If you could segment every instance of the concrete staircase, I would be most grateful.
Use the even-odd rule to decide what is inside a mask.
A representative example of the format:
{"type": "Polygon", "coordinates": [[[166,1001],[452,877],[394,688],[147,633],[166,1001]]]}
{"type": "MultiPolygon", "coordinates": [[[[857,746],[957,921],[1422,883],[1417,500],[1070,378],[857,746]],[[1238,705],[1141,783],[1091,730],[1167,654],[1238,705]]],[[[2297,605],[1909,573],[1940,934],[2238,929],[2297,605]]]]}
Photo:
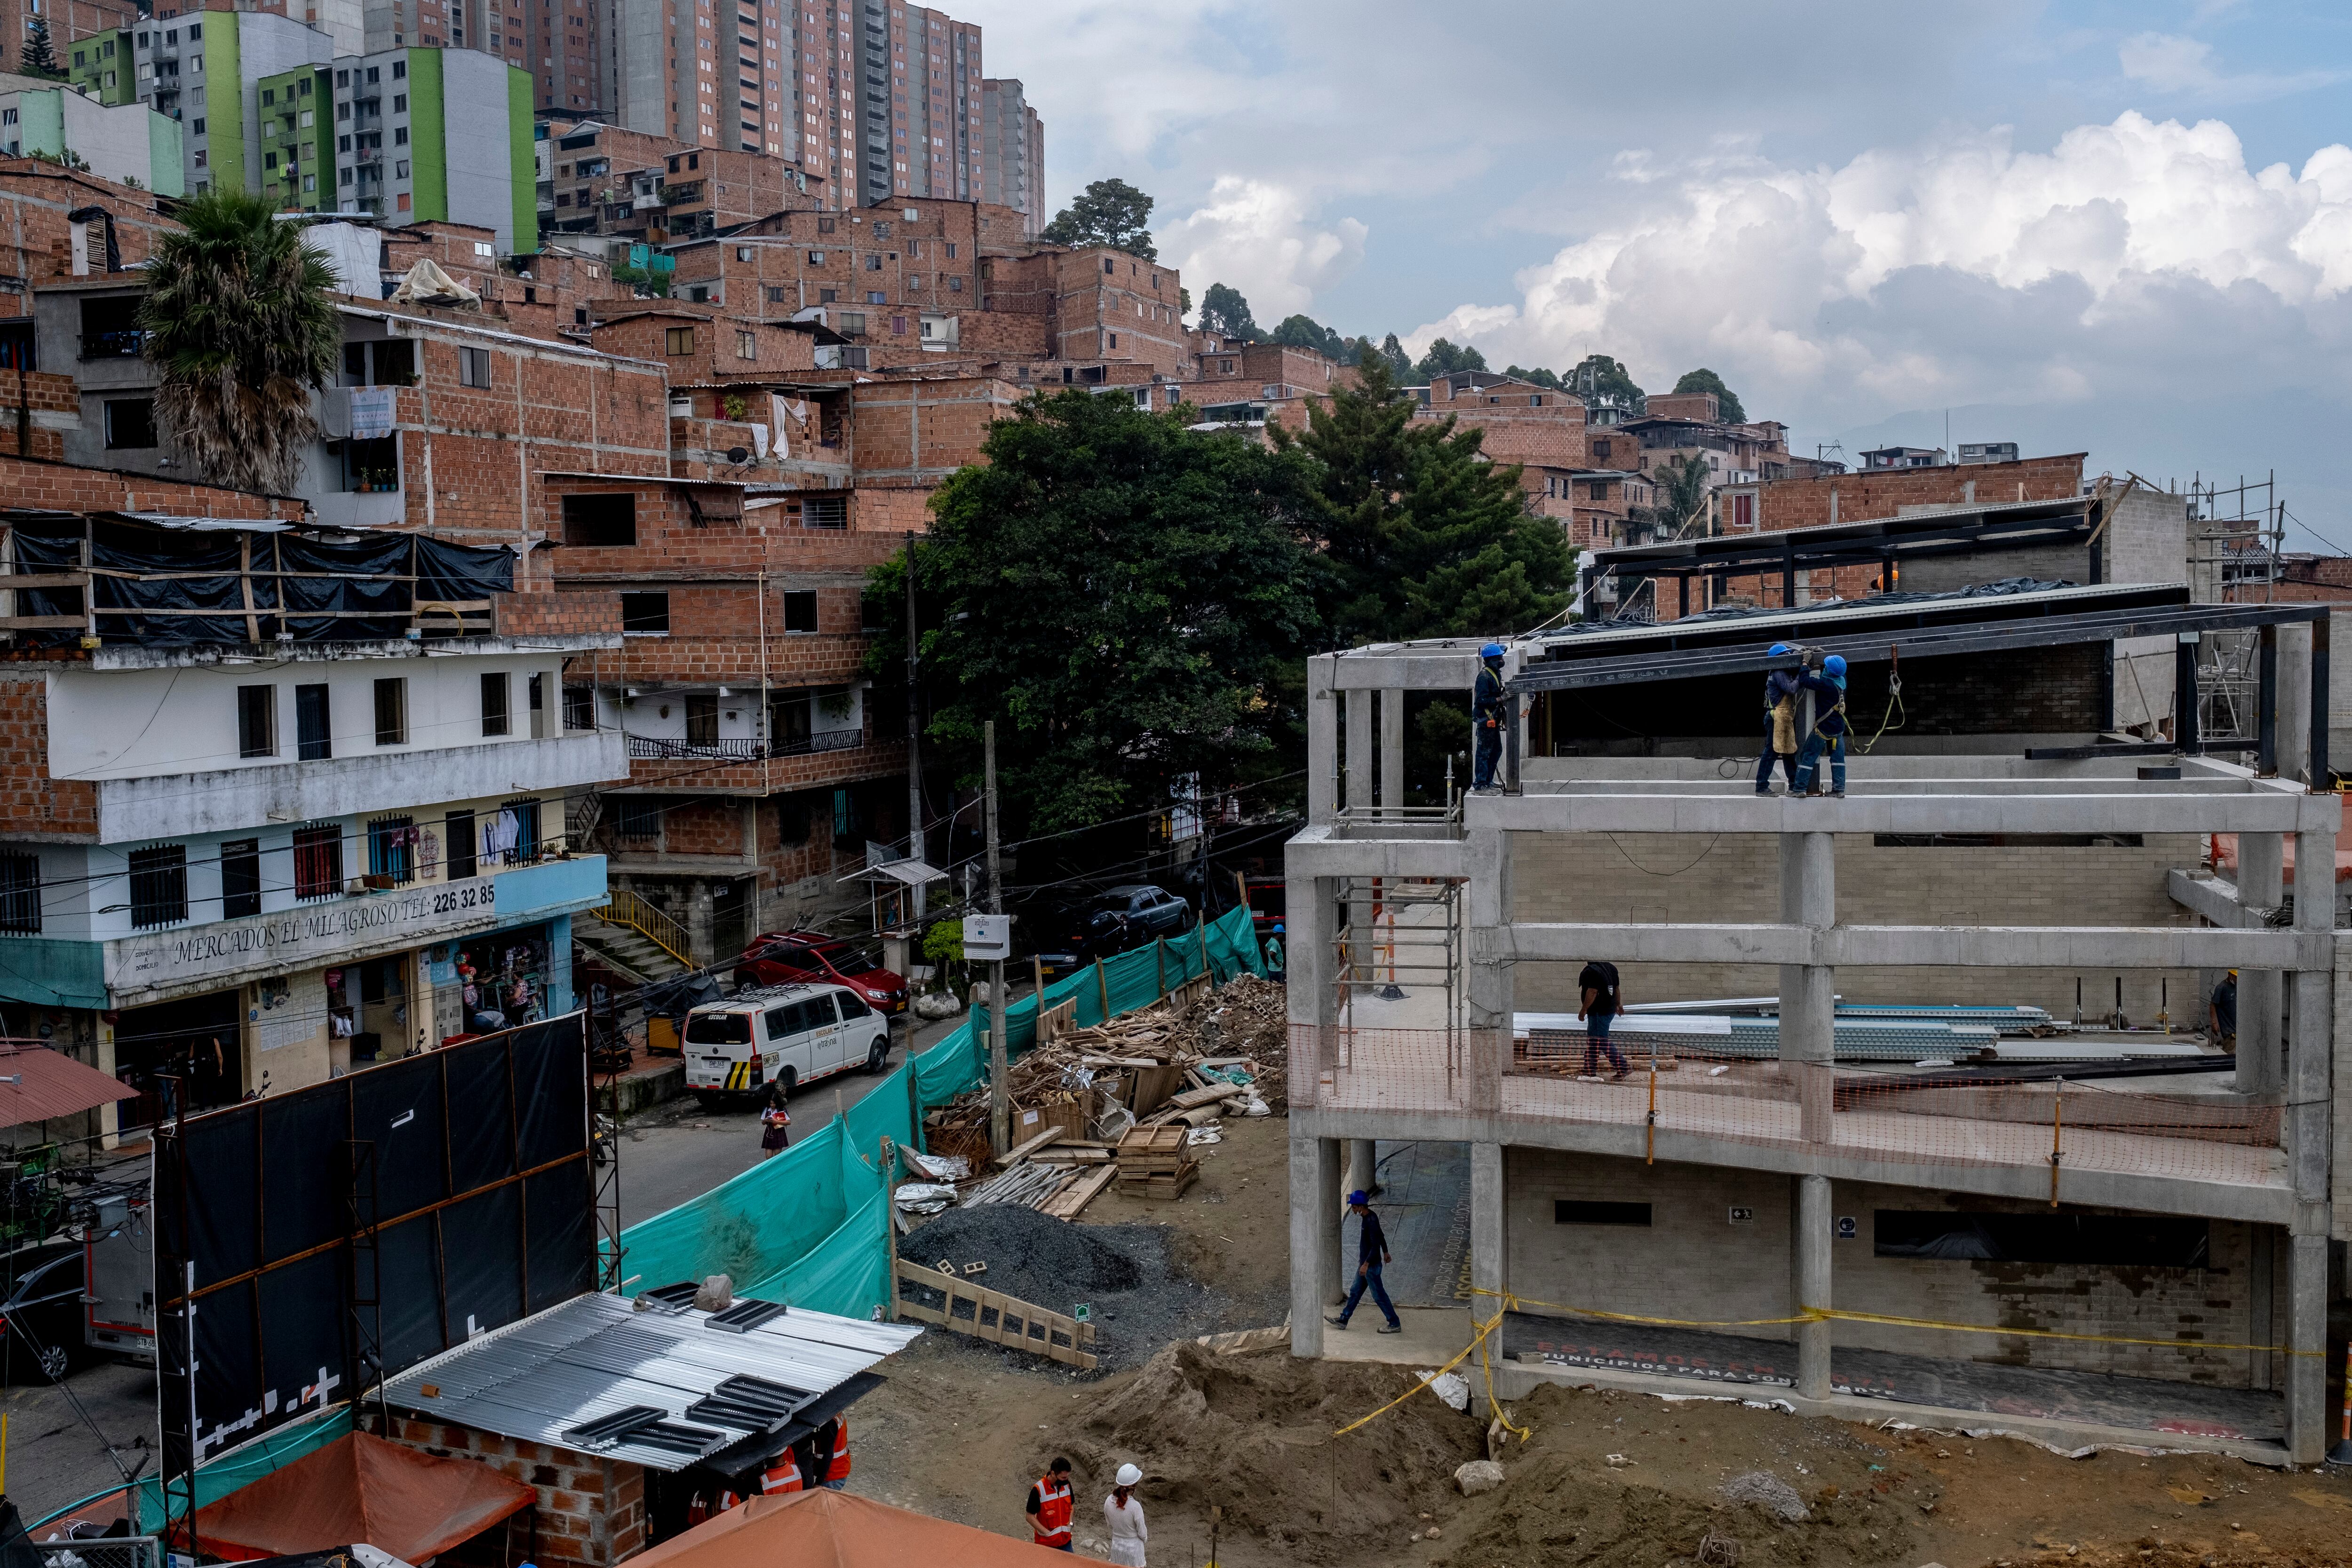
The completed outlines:
{"type": "Polygon", "coordinates": [[[609,967],[641,984],[667,979],[686,972],[688,966],[648,936],[630,925],[604,920],[598,912],[588,912],[573,921],[573,939],[609,967]]]}

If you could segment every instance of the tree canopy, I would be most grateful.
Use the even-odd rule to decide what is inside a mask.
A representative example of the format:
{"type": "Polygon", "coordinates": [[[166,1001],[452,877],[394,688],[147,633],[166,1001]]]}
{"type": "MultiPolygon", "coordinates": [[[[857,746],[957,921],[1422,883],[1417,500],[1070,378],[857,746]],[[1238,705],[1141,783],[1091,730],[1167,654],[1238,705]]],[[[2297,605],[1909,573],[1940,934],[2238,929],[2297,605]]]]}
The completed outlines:
{"type": "MultiPolygon", "coordinates": [[[[932,740],[967,776],[978,773],[983,722],[996,720],[1000,788],[1014,833],[1077,830],[1166,804],[1175,780],[1196,773],[1213,786],[1287,770],[1276,741],[1297,725],[1280,693],[1297,688],[1292,672],[1319,631],[1314,591],[1319,570],[1304,550],[1298,514],[1307,495],[1300,459],[1237,436],[1188,432],[1180,414],[1145,413],[1126,401],[1068,392],[1026,402],[986,435],[982,462],[957,471],[935,494],[931,531],[915,546],[932,740]]],[[[900,630],[876,638],[873,668],[902,671],[904,559],[870,580],[868,605],[900,630]]]]}
{"type": "Polygon", "coordinates": [[[1269,340],[1276,344],[1315,350],[1341,363],[1353,363],[1349,340],[1342,338],[1336,330],[1323,326],[1302,312],[1286,317],[1273,331],[1269,340]]]}
{"type": "Polygon", "coordinates": [[[1263,336],[1263,331],[1254,320],[1248,302],[1236,289],[1222,283],[1211,284],[1202,299],[1199,323],[1202,330],[1238,340],[1254,340],[1263,336]]]}
{"type": "Polygon", "coordinates": [[[1586,399],[1588,403],[1613,407],[1632,414],[1640,414],[1645,407],[1645,394],[1622,364],[1607,355],[1590,354],[1562,378],[1566,390],[1586,399]]]}
{"type": "Polygon", "coordinates": [[[164,433],[205,482],[252,490],[284,492],[293,488],[303,451],[320,436],[309,392],[331,384],[340,368],[342,329],[329,293],[335,280],[323,255],[305,243],[300,227],[279,220],[263,196],[217,188],[185,201],[175,211],[183,228],[159,237],[146,276],[150,287],[139,310],[146,356],[160,372],[154,413],[164,433]]]}
{"type": "Polygon", "coordinates": [[[1501,373],[1513,378],[1554,390],[1563,390],[1563,383],[1556,372],[1544,368],[1528,369],[1514,364],[1508,367],[1501,373]]]}
{"type": "Polygon", "coordinates": [[[1158,258],[1148,224],[1155,199],[1118,178],[1093,182],[1044,229],[1041,238],[1050,243],[1075,246],[1108,246],[1146,260],[1158,258]]]}
{"type": "Polygon", "coordinates": [[[1654,510],[1659,520],[1680,530],[1706,507],[1708,486],[1709,471],[1704,457],[1695,453],[1677,458],[1668,458],[1652,471],[1657,488],[1657,501],[1654,510]]]}
{"type": "Polygon", "coordinates": [[[1312,459],[1310,525],[1330,576],[1324,620],[1339,643],[1436,635],[1499,633],[1531,627],[1559,610],[1573,560],[1557,524],[1529,513],[1522,498],[1519,467],[1490,462],[1481,451],[1482,431],[1457,427],[1454,419],[1416,419],[1412,402],[1399,391],[1384,354],[1363,359],[1355,386],[1336,386],[1327,402],[1309,402],[1307,431],[1297,435],[1269,425],[1276,447],[1312,459]]]}
{"type": "Polygon", "coordinates": [[[1701,368],[1685,373],[1678,379],[1674,389],[1676,393],[1710,392],[1717,396],[1720,418],[1731,423],[1745,423],[1747,420],[1744,409],[1738,398],[1723,382],[1717,373],[1709,369],[1701,368]]]}
{"type": "Polygon", "coordinates": [[[1426,382],[1440,376],[1465,371],[1484,371],[1489,369],[1482,354],[1475,347],[1457,346],[1442,337],[1434,340],[1412,371],[1417,381],[1426,382]]]}
{"type": "Polygon", "coordinates": [[[68,74],[60,65],[56,57],[47,15],[37,15],[32,17],[19,57],[19,70],[25,75],[58,80],[66,79],[68,74]]]}

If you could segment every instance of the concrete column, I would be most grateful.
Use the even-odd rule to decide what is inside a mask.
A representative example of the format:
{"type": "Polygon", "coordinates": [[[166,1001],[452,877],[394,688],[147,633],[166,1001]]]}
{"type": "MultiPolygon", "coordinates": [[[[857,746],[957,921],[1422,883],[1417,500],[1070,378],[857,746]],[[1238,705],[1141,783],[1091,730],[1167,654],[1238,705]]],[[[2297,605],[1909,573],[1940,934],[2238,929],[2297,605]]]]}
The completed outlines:
{"type": "MultiPolygon", "coordinates": [[[[2333,1026],[2332,972],[2323,968],[2295,972],[2294,978],[2294,1004],[2284,1084],[2284,1140],[2294,1196],[2304,1204],[2324,1204],[2329,1198],[2331,1057],[2333,1026]]],[[[2298,894],[2295,908],[2295,930],[2326,933],[2334,929],[2336,833],[2321,829],[2297,833],[2298,894]]]]}
{"type": "MultiPolygon", "coordinates": [[[[1470,1145],[1472,1187],[1471,1192],[1470,1247],[1473,1319],[1482,1322],[1504,1308],[1504,1293],[1509,1289],[1508,1218],[1505,1173],[1506,1148],[1500,1144],[1475,1143],[1470,1145]]],[[[1499,1362],[1502,1349],[1498,1339],[1489,1339],[1488,1356],[1499,1362]]]]}
{"type": "Polygon", "coordinates": [[[1307,662],[1307,811],[1310,825],[1328,824],[1336,816],[1338,775],[1339,764],[1339,710],[1333,686],[1336,656],[1328,654],[1310,657],[1307,662]]]}
{"type": "Polygon", "coordinates": [[[1349,1139],[1348,1143],[1347,1174],[1342,1186],[1347,1192],[1361,1190],[1369,1194],[1378,1192],[1376,1143],[1373,1139],[1349,1139]]]}
{"type": "MultiPolygon", "coordinates": [[[[1374,742],[1374,702],[1378,694],[1370,690],[1349,690],[1344,694],[1346,737],[1345,803],[1351,813],[1368,816],[1375,801],[1374,742]]],[[[1374,906],[1369,883],[1360,884],[1350,896],[1349,912],[1350,978],[1359,982],[1371,977],[1376,942],[1373,930],[1374,906]]]]}
{"type": "Polygon", "coordinates": [[[2327,1261],[2328,1241],[2325,1234],[2294,1235],[2289,1239],[2288,1329],[2285,1375],[2287,1448],[2294,1464],[2316,1464],[2325,1458],[2336,1435],[2328,1430],[2328,1380],[2331,1371],[2340,1377],[2341,1366],[2331,1369],[2326,1357],[2327,1261]]]}
{"type": "Polygon", "coordinates": [[[1290,1221],[1292,1354],[1313,1358],[1322,1354],[1325,1309],[1330,1303],[1339,1275],[1340,1212],[1339,1205],[1339,1141],[1293,1133],[1289,1147],[1289,1184],[1293,1197],[1290,1221]]]}
{"type": "MultiPolygon", "coordinates": [[[[2279,971],[2241,970],[2238,989],[2238,1040],[2235,1083],[2240,1093],[2278,1093],[2284,1082],[2284,1060],[2282,1023],[2284,1009],[2283,978],[2279,971]]],[[[2284,899],[2283,861],[2284,834],[2241,833],[2238,837],[2239,866],[2238,888],[2243,904],[2274,909],[2284,899]]],[[[2210,992],[2195,1009],[2202,1024],[2210,1003],[2210,992]]]]}
{"type": "Polygon", "coordinates": [[[1499,958],[1479,956],[1483,946],[1475,934],[1508,924],[1512,904],[1509,883],[1509,837],[1497,829],[1471,831],[1465,841],[1467,923],[1471,935],[1465,977],[1466,1024],[1464,1064],[1469,1106],[1475,1112],[1492,1113],[1500,1111],[1501,1080],[1510,1063],[1515,1008],[1515,979],[1512,966],[1499,958]]]}
{"type": "Polygon", "coordinates": [[[1330,879],[1294,877],[1286,880],[1285,914],[1287,1013],[1291,1028],[1289,1092],[1293,1108],[1313,1106],[1325,1080],[1337,1067],[1337,1030],[1335,883],[1330,879]]]}
{"type": "MultiPolygon", "coordinates": [[[[1830,1308],[1832,1304],[1832,1230],[1831,1182],[1825,1176],[1797,1176],[1792,1242],[1793,1297],[1799,1310],[1830,1308]]],[[[1797,1391],[1801,1396],[1822,1399],[1831,1395],[1832,1322],[1825,1320],[1799,1323],[1797,1391]]]]}
{"type": "Polygon", "coordinates": [[[2276,743],[2278,776],[2309,782],[2311,680],[2311,626],[2307,623],[2284,624],[2277,628],[2277,669],[2276,743]]]}
{"type": "MultiPolygon", "coordinates": [[[[1801,1134],[1809,1143],[1830,1141],[1833,1102],[1834,969],[1830,966],[1780,966],[1780,1056],[1799,1089],[1801,1134]]],[[[1780,834],[1780,913],[1783,922],[1824,929],[1835,923],[1834,839],[1826,832],[1780,834]]]]}
{"type": "Polygon", "coordinates": [[[1379,802],[1388,815],[1399,814],[1405,803],[1404,751],[1406,691],[1392,688],[1381,691],[1379,802]]]}

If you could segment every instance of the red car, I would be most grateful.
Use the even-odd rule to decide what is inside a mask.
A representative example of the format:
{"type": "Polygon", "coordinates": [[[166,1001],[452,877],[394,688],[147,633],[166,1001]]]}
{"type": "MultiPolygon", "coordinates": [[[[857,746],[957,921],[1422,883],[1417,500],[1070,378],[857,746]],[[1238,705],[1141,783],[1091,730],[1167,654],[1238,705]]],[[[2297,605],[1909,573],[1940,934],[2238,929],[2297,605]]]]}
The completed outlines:
{"type": "Polygon", "coordinates": [[[887,1013],[903,1010],[908,1002],[908,984],[903,977],[872,964],[854,945],[841,939],[806,932],[761,934],[737,958],[732,977],[737,988],[793,983],[835,983],[848,987],[876,1010],[887,1013]]]}

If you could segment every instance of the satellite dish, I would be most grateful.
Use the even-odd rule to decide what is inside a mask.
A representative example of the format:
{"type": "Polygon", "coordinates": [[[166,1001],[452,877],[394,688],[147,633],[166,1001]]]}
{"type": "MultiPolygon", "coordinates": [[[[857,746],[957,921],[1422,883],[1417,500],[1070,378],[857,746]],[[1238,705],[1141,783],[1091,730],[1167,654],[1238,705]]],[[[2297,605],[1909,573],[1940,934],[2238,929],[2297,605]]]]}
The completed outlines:
{"type": "Polygon", "coordinates": [[[728,462],[739,465],[745,464],[750,460],[751,453],[747,448],[738,445],[730,448],[727,454],[728,462]]]}

